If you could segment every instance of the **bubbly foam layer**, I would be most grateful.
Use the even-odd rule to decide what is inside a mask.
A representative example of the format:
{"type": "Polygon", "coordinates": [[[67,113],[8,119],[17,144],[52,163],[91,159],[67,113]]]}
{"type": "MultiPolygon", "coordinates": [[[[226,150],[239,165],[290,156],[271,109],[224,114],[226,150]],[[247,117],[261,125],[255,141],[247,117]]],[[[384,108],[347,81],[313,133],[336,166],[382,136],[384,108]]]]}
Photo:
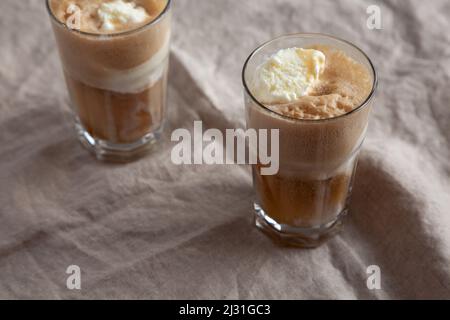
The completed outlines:
{"type": "Polygon", "coordinates": [[[166,66],[165,61],[168,57],[170,49],[170,34],[167,34],[166,40],[164,44],[157,53],[152,56],[149,60],[138,66],[130,69],[120,70],[109,69],[104,71],[101,76],[95,77],[83,75],[78,75],[77,78],[84,83],[94,87],[120,93],[139,93],[144,89],[153,85],[163,77],[166,66]]]}
{"type": "Polygon", "coordinates": [[[119,93],[138,93],[153,85],[162,78],[167,67],[167,61],[170,49],[170,15],[166,15],[153,25],[138,31],[113,37],[103,37],[103,29],[112,27],[105,27],[105,24],[114,24],[114,32],[118,32],[120,28],[131,28],[131,24],[135,27],[144,20],[144,15],[148,15],[151,19],[160,14],[167,4],[168,0],[137,0],[133,1],[117,0],[50,0],[52,11],[63,23],[65,18],[64,13],[66,8],[72,4],[81,8],[81,30],[101,34],[97,38],[69,31],[65,28],[55,25],[55,32],[65,72],[68,76],[89,86],[119,93]]]}
{"type": "MultiPolygon", "coordinates": [[[[367,68],[353,59],[342,51],[337,49],[326,46],[314,46],[312,49],[318,50],[325,55],[325,64],[323,70],[307,91],[307,94],[299,96],[296,92],[301,92],[304,88],[293,81],[287,80],[293,88],[289,95],[296,98],[291,101],[277,102],[272,103],[259,100],[273,111],[283,115],[299,119],[323,119],[336,117],[348,113],[362,104],[367,98],[372,90],[373,82],[373,78],[367,68]]],[[[298,67],[298,72],[302,74],[302,69],[298,67]]],[[[255,95],[258,91],[251,91],[255,95]]]]}

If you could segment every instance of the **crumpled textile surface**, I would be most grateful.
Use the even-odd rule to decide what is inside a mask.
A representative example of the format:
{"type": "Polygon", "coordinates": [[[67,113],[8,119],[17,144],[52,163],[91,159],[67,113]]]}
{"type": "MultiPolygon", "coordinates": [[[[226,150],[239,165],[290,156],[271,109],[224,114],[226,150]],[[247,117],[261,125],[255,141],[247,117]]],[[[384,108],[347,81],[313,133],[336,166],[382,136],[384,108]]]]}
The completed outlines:
{"type": "Polygon", "coordinates": [[[151,156],[127,165],[102,164],[96,161],[78,144],[71,126],[64,83],[49,21],[42,0],[3,0],[0,7],[0,298],[69,298],[294,299],[351,299],[450,298],[450,32],[450,1],[401,1],[223,0],[174,0],[174,27],[169,90],[169,118],[164,138],[151,156]],[[205,128],[232,128],[245,126],[240,72],[245,59],[257,45],[276,36],[295,32],[319,32],[332,34],[353,42],[368,53],[378,70],[380,82],[367,138],[361,155],[350,213],[342,233],[318,249],[304,250],[277,247],[252,226],[252,182],[249,168],[244,166],[174,166],[170,159],[172,130],[183,127],[192,130],[194,120],[202,120],[205,128]],[[381,8],[382,30],[368,30],[366,7],[374,3],[381,8]],[[68,290],[66,268],[77,264],[81,269],[81,290],[68,290]],[[378,265],[381,271],[381,290],[369,290],[366,283],[369,265],[378,265]]]}

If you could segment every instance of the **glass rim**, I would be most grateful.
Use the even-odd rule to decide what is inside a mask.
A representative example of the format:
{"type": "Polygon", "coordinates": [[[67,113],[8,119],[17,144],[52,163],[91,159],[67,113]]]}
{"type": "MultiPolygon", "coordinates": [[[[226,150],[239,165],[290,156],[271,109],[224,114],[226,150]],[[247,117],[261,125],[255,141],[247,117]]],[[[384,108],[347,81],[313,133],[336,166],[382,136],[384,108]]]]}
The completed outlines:
{"type": "Polygon", "coordinates": [[[90,37],[107,38],[112,38],[124,36],[136,33],[145,29],[155,24],[160,21],[163,17],[167,15],[171,6],[172,0],[167,0],[167,3],[165,7],[161,12],[156,18],[141,26],[135,29],[123,31],[122,32],[107,34],[102,34],[83,31],[74,29],[70,29],[67,24],[59,20],[54,14],[50,6],[50,0],[46,0],[46,6],[47,10],[53,21],[57,23],[60,26],[66,29],[71,32],[74,32],[78,34],[90,37]]]}
{"type": "Polygon", "coordinates": [[[365,52],[357,46],[346,40],[330,35],[322,33],[293,33],[280,36],[267,41],[260,45],[255,49],[253,51],[245,61],[242,72],[242,78],[244,90],[257,105],[270,113],[287,120],[305,123],[317,123],[331,121],[346,117],[361,110],[371,102],[378,86],[378,76],[375,67],[371,60],[365,52]],[[249,87],[248,87],[245,75],[247,70],[248,65],[252,58],[262,49],[273,42],[285,39],[296,38],[296,37],[311,38],[316,37],[329,39],[343,43],[352,47],[361,53],[367,60],[370,66],[373,76],[373,82],[371,91],[367,97],[359,106],[344,114],[330,118],[316,119],[301,119],[285,115],[275,112],[259,101],[252,93],[249,87]]]}

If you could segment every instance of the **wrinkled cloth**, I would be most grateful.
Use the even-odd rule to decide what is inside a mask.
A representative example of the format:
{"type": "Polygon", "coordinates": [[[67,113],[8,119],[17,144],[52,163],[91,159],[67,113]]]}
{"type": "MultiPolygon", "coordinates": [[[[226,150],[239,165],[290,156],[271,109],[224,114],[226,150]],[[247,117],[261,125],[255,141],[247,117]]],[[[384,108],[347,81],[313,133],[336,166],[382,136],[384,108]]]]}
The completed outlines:
{"type": "Polygon", "coordinates": [[[168,99],[169,111],[167,127],[162,141],[150,156],[124,166],[97,162],[76,140],[66,102],[66,90],[50,24],[43,0],[2,0],[0,8],[0,299],[40,298],[49,299],[123,298],[130,299],[355,299],[450,298],[450,32],[450,1],[374,1],[173,0],[174,24],[168,99]],[[241,73],[244,61],[256,46],[276,36],[296,32],[322,32],[349,40],[367,52],[377,68],[380,83],[368,133],[361,155],[349,213],[342,232],[318,249],[306,250],[276,246],[253,226],[252,201],[254,197],[249,167],[235,165],[173,165],[170,159],[173,144],[169,136],[175,128],[193,129],[194,120],[202,120],[204,128],[237,128],[245,126],[241,73]],[[381,8],[382,30],[367,29],[367,6],[377,4],[381,8]],[[81,268],[81,290],[69,290],[66,284],[70,264],[81,268]],[[370,290],[367,285],[368,266],[379,266],[381,273],[381,290],[370,290]]]}

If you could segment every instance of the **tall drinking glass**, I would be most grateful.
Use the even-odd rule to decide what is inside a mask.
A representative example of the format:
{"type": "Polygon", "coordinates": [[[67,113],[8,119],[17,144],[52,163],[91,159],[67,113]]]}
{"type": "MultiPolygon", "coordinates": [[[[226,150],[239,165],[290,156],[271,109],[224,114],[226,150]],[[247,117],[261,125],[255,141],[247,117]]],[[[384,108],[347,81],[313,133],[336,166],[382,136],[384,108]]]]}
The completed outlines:
{"type": "Polygon", "coordinates": [[[80,141],[101,160],[122,161],[129,161],[144,154],[159,137],[162,130],[166,111],[166,96],[171,30],[171,0],[137,2],[149,11],[158,9],[158,15],[148,23],[137,28],[109,34],[90,33],[71,28],[55,14],[55,8],[58,4],[58,0],[47,0],[47,5],[60,55],[76,129],[80,141]],[[161,7],[155,8],[158,3],[161,7]]]}
{"type": "Polygon", "coordinates": [[[254,129],[279,129],[279,172],[271,176],[261,175],[259,164],[253,165],[253,179],[256,198],[254,205],[256,226],[279,243],[304,247],[316,247],[337,231],[348,208],[359,152],[365,136],[374,93],[377,85],[377,78],[375,70],[370,60],[365,53],[350,43],[330,36],[319,34],[296,34],[281,37],[264,44],[255,50],[246,61],[243,72],[247,126],[254,129]],[[366,100],[359,106],[346,114],[332,118],[312,120],[294,118],[276,113],[255,98],[249,84],[258,67],[278,50],[295,47],[307,48],[319,45],[324,45],[341,50],[368,69],[373,81],[372,89],[366,100]]]}

